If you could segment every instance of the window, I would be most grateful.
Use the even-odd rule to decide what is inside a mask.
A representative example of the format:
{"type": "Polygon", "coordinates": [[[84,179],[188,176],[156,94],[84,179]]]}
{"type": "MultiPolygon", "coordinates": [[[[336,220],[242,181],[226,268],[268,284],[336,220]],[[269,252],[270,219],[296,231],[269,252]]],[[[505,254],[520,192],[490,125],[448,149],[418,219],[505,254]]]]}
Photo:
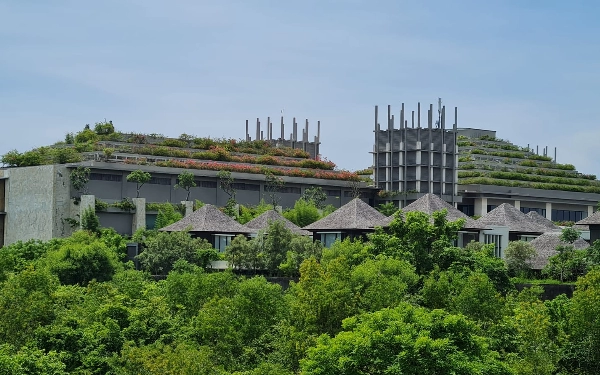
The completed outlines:
{"type": "Polygon", "coordinates": [[[215,234],[214,237],[214,248],[220,253],[224,253],[226,249],[227,246],[231,243],[233,236],[234,235],[226,234],[215,234]]]}
{"type": "Polygon", "coordinates": [[[494,256],[501,258],[503,257],[501,246],[501,243],[502,235],[489,234],[485,234],[484,237],[484,242],[485,244],[489,244],[493,243],[495,245],[494,248],[494,256]]]}
{"type": "Polygon", "coordinates": [[[327,196],[339,197],[341,195],[341,191],[339,190],[326,190],[324,191],[327,196]]]}
{"type": "Polygon", "coordinates": [[[197,180],[195,181],[198,187],[207,188],[217,188],[217,182],[215,181],[205,181],[197,180]]]}
{"type": "MultiPolygon", "coordinates": [[[[369,193],[365,192],[360,192],[359,198],[370,198],[369,193]]],[[[353,197],[353,192],[351,191],[344,191],[344,197],[353,197]]]]}
{"type": "Polygon", "coordinates": [[[497,205],[487,205],[487,212],[489,212],[493,210],[499,206],[497,205]]]}
{"type": "Polygon", "coordinates": [[[529,242],[537,238],[537,236],[527,235],[520,235],[518,237],[520,241],[529,242]]]}
{"type": "Polygon", "coordinates": [[[150,181],[147,183],[151,184],[166,185],[170,186],[172,181],[170,177],[151,177],[150,181]]]}
{"type": "MultiPolygon", "coordinates": [[[[274,190],[280,193],[300,194],[301,194],[301,189],[298,187],[284,187],[280,188],[275,188],[274,190]]],[[[265,185],[264,190],[266,192],[271,192],[273,188],[265,185]]]]}
{"type": "Polygon", "coordinates": [[[324,247],[328,248],[337,240],[341,240],[341,232],[327,232],[325,233],[319,233],[320,237],[320,240],[324,247]]]}
{"type": "Polygon", "coordinates": [[[260,191],[260,185],[255,184],[241,183],[233,183],[232,186],[233,189],[238,190],[256,191],[260,191]]]}
{"type": "Polygon", "coordinates": [[[546,217],[546,209],[538,208],[521,207],[520,209],[521,211],[522,212],[526,214],[530,212],[536,212],[540,215],[544,217],[546,217]]]}
{"type": "Polygon", "coordinates": [[[553,209],[552,211],[551,220],[554,221],[570,221],[575,222],[579,221],[583,219],[583,211],[560,210],[557,210],[553,209]]]}
{"type": "Polygon", "coordinates": [[[468,216],[473,216],[475,215],[474,210],[474,205],[462,205],[460,204],[457,206],[458,210],[462,212],[468,216]]]}
{"type": "Polygon", "coordinates": [[[90,175],[89,179],[91,180],[104,181],[117,182],[121,182],[122,180],[122,175],[116,174],[96,173],[90,173],[90,175]]]}

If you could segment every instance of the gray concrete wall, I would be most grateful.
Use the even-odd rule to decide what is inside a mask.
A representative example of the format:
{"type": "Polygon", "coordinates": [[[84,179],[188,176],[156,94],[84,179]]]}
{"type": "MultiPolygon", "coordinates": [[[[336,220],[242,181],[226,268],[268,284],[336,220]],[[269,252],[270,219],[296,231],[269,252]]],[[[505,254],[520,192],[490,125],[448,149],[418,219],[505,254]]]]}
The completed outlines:
{"type": "Polygon", "coordinates": [[[97,212],[99,219],[101,227],[113,228],[119,233],[123,235],[132,235],[132,230],[133,214],[126,212],[97,212]]]}
{"type": "Polygon", "coordinates": [[[9,174],[8,185],[6,191],[6,234],[5,241],[6,245],[19,241],[26,241],[31,239],[50,240],[53,236],[55,225],[54,220],[54,186],[56,170],[55,166],[40,166],[10,169],[9,174]]]}
{"type": "MultiPolygon", "coordinates": [[[[100,199],[108,201],[117,201],[127,197],[132,198],[136,196],[136,184],[125,181],[131,170],[140,169],[151,173],[153,177],[166,178],[170,179],[172,185],[145,184],[140,190],[140,197],[146,198],[147,202],[165,202],[178,203],[185,199],[187,192],[182,189],[175,189],[177,176],[182,170],[174,168],[161,168],[161,173],[156,173],[156,167],[109,163],[87,162],[93,173],[101,173],[121,176],[121,182],[113,181],[91,180],[88,185],[88,192],[95,195],[100,199]]],[[[295,187],[300,188],[301,192],[312,186],[319,186],[326,190],[336,190],[340,193],[335,196],[328,196],[326,203],[339,207],[351,200],[351,196],[346,196],[351,190],[347,181],[326,180],[310,178],[290,177],[283,177],[286,187],[295,187]]],[[[188,170],[197,175],[197,182],[204,181],[216,183],[216,188],[199,186],[190,189],[190,198],[192,202],[197,199],[205,203],[221,206],[225,205],[229,197],[218,185],[217,171],[188,170]]],[[[236,194],[237,202],[246,205],[255,205],[260,203],[261,199],[268,201],[268,192],[265,192],[265,179],[264,175],[233,172],[232,176],[236,183],[242,183],[260,185],[260,191],[237,189],[236,194]]],[[[284,209],[292,207],[301,194],[291,193],[279,193],[280,203],[284,209]]],[[[368,188],[362,183],[362,191],[374,196],[376,190],[368,188]]],[[[369,202],[369,196],[364,200],[369,202]]]]}

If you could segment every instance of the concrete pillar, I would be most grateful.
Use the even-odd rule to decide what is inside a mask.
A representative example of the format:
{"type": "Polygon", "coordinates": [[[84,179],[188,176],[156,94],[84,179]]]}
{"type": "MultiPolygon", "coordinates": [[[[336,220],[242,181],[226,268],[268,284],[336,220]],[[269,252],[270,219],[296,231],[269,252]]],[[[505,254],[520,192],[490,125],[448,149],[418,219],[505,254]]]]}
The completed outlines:
{"type": "Polygon", "coordinates": [[[193,213],[193,208],[194,202],[192,201],[181,201],[181,203],[185,208],[185,212],[184,216],[186,217],[193,213]]]}
{"type": "Polygon", "coordinates": [[[515,208],[519,210],[520,210],[521,206],[520,204],[520,200],[515,200],[514,205],[515,208]]]}
{"type": "Polygon", "coordinates": [[[146,208],[145,206],[146,202],[146,198],[133,198],[132,200],[135,207],[135,211],[132,224],[132,231],[133,233],[140,229],[146,229],[146,208]]]}
{"type": "Polygon", "coordinates": [[[590,205],[589,207],[588,205],[588,215],[587,215],[588,217],[592,215],[594,212],[594,206],[590,205]]]}
{"type": "Polygon", "coordinates": [[[546,217],[548,220],[552,220],[552,204],[551,202],[547,202],[546,205],[546,217]]]}
{"type": "Polygon", "coordinates": [[[487,212],[487,198],[483,197],[485,198],[476,198],[474,202],[474,214],[478,216],[482,216],[486,214],[487,212]]]}
{"type": "MultiPolygon", "coordinates": [[[[95,196],[93,195],[82,195],[81,198],[79,206],[79,215],[80,219],[82,218],[85,211],[89,208],[91,208],[94,212],[95,214],[95,196]]],[[[81,219],[80,222],[80,229],[82,229],[81,224],[81,219]]]]}

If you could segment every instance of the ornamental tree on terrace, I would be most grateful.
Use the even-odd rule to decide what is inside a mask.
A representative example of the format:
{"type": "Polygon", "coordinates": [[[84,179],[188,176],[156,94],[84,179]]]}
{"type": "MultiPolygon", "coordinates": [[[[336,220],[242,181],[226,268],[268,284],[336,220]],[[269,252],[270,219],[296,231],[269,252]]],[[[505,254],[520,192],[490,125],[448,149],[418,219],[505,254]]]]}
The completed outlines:
{"type": "Polygon", "coordinates": [[[139,198],[140,192],[141,187],[146,183],[150,181],[151,177],[150,173],[142,171],[143,170],[138,170],[131,172],[127,177],[127,181],[130,182],[135,182],[136,184],[136,198],[139,198]]]}

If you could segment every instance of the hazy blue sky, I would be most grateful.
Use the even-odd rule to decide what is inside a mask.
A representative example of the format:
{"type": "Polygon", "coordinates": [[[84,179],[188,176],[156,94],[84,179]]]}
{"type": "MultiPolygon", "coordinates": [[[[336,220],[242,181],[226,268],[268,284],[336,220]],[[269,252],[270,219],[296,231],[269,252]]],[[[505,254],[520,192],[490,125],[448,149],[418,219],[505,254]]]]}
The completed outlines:
{"type": "Polygon", "coordinates": [[[106,118],[112,120],[119,130],[163,134],[177,137],[181,132],[201,136],[244,138],[245,120],[279,116],[283,108],[287,125],[295,115],[300,122],[321,120],[322,154],[343,168],[358,169],[372,165],[373,107],[391,105],[396,114],[404,101],[408,110],[416,109],[416,102],[433,103],[441,96],[448,107],[459,106],[459,126],[497,130],[497,136],[524,145],[558,147],[558,162],[575,164],[581,172],[600,174],[600,126],[597,115],[600,101],[600,1],[509,0],[439,1],[315,0],[293,1],[241,0],[170,0],[104,0],[100,1],[62,0],[0,0],[0,155],[11,149],[23,151],[64,139],[64,135],[106,118]]]}

